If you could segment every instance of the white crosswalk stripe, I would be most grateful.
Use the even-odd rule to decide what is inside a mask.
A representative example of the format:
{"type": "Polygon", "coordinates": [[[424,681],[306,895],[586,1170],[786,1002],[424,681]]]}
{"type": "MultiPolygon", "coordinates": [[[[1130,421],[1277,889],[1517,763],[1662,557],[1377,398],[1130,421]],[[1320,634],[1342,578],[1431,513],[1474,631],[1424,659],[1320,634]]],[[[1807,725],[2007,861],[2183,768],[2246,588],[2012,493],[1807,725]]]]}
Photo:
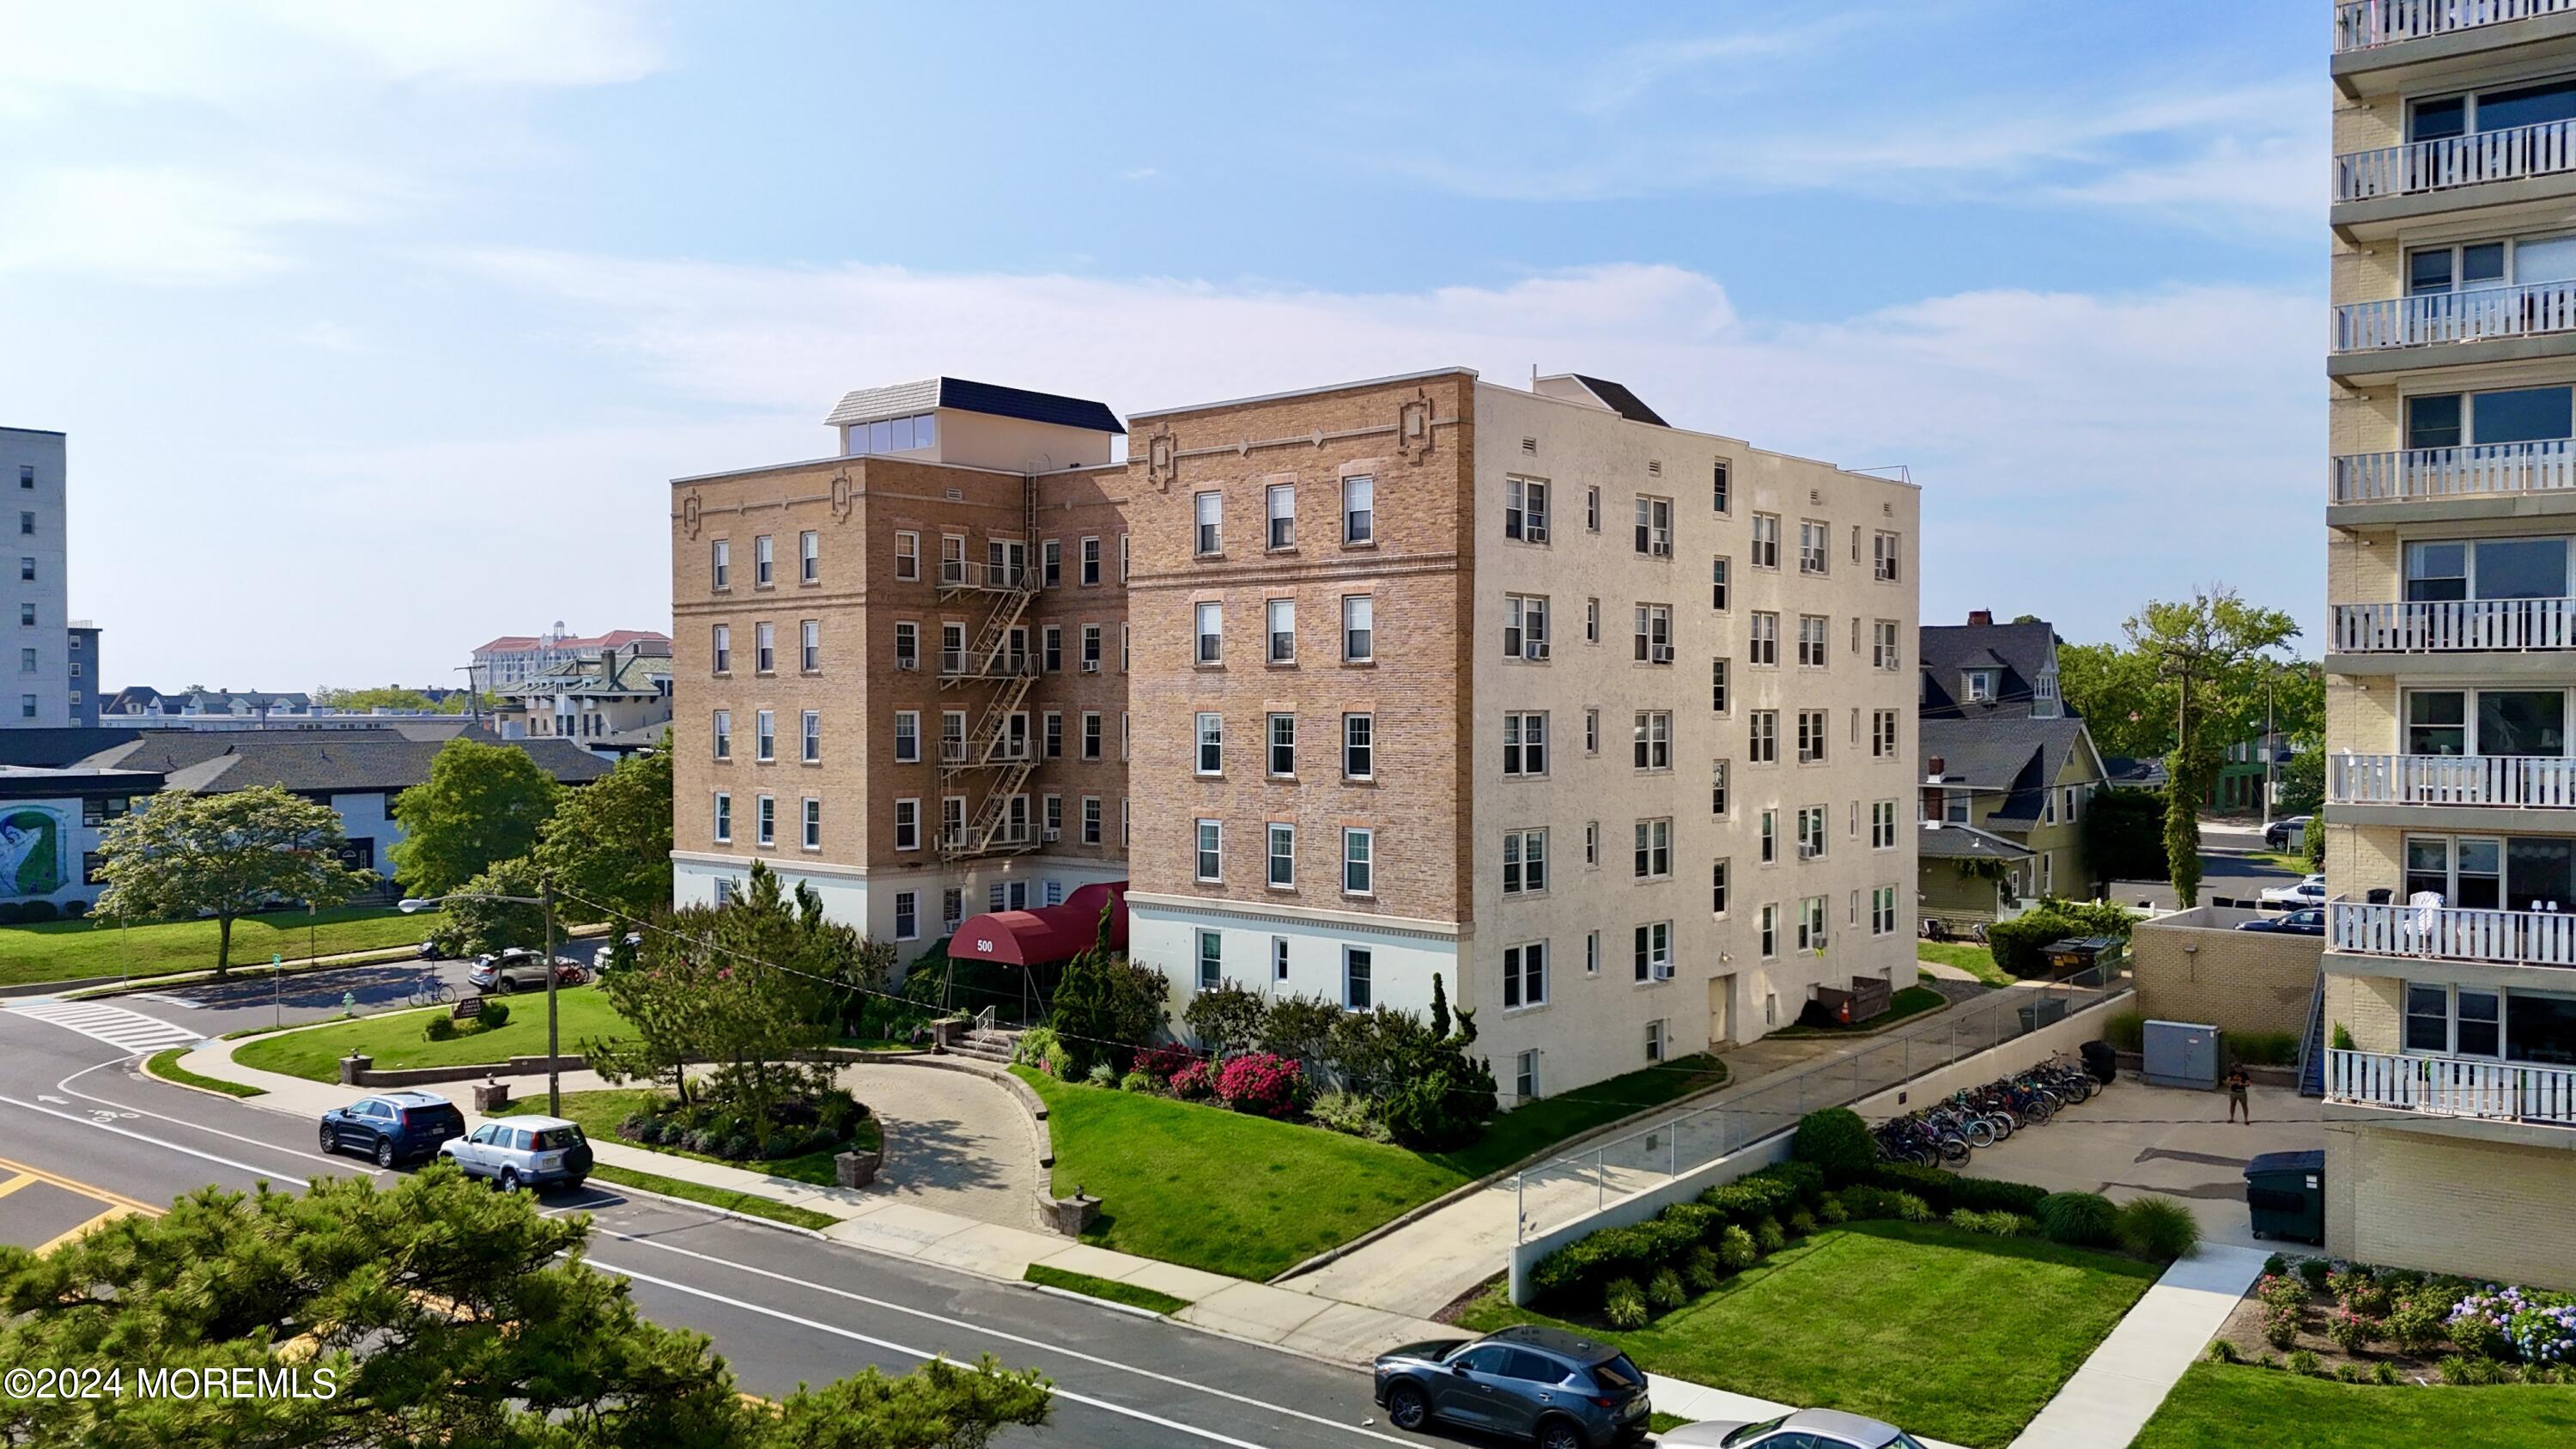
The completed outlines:
{"type": "Polygon", "coordinates": [[[76,1001],[40,1001],[12,1004],[7,1008],[12,1014],[45,1021],[139,1054],[204,1040],[204,1033],[194,1028],[180,1026],[122,1008],[97,1003],[76,1001]]]}

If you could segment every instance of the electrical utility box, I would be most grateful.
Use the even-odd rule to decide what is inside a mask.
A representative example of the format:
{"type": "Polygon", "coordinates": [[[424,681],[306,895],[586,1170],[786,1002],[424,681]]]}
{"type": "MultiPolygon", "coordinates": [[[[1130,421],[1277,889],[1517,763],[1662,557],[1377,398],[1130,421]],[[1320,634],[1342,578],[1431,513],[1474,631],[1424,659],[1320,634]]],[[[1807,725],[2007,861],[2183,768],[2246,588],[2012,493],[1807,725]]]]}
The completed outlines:
{"type": "Polygon", "coordinates": [[[2220,1082],[2221,1032],[2213,1025],[2151,1020],[2145,1023],[2142,1049],[2145,1080],[2151,1085],[2213,1090],[2220,1082]]]}

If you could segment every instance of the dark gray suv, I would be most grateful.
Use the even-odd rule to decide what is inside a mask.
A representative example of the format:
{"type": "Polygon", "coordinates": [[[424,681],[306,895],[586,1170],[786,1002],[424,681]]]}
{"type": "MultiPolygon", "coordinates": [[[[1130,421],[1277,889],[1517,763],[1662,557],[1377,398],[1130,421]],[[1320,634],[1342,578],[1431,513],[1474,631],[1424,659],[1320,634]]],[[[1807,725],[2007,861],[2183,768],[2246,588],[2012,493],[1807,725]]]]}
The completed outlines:
{"type": "Polygon", "coordinates": [[[1479,1340],[1437,1340],[1398,1347],[1375,1360],[1374,1398],[1397,1428],[1421,1430],[1434,1420],[1534,1442],[1541,1449],[1603,1449],[1644,1435],[1651,1410],[1645,1375],[1614,1346],[1557,1328],[1515,1326],[1479,1340]]]}

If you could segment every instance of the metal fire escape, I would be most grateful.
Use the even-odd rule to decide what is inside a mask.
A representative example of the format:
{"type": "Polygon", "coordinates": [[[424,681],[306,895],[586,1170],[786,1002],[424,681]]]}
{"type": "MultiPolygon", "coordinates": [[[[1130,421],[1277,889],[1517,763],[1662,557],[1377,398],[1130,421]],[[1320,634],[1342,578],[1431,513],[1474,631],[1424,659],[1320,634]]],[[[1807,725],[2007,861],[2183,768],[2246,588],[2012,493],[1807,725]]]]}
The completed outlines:
{"type": "Polygon", "coordinates": [[[1010,812],[1036,766],[1036,748],[1024,726],[1015,737],[1010,723],[1023,712],[1041,661],[1027,646],[1026,619],[1042,580],[1032,561],[1037,551],[1037,484],[1034,477],[1024,480],[1023,532],[1016,558],[1006,553],[983,562],[943,559],[937,595],[943,602],[968,593],[991,596],[992,608],[968,649],[941,652],[938,684],[942,690],[991,685],[994,689],[963,741],[942,740],[942,786],[947,794],[968,794],[971,803],[963,827],[952,827],[943,819],[937,846],[943,862],[1024,852],[1038,845],[1036,825],[1024,810],[1016,821],[1010,812]],[[967,788],[966,782],[979,774],[986,785],[979,801],[967,788]]]}

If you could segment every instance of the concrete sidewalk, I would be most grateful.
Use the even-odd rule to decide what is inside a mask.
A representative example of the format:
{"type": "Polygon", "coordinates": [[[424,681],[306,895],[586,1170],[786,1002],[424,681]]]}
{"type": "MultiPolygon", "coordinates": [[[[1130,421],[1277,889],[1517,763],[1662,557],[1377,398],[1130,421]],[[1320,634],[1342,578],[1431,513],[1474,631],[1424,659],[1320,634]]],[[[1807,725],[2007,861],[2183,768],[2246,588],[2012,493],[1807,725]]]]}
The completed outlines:
{"type": "Polygon", "coordinates": [[[2261,1272],[2267,1254],[2257,1249],[2205,1243],[2193,1256],[2177,1260],[2108,1335],[2075,1374],[2012,1443],[2012,1449],[2057,1449],[2070,1445],[2124,1446],[2141,1430],[2261,1272]]]}

